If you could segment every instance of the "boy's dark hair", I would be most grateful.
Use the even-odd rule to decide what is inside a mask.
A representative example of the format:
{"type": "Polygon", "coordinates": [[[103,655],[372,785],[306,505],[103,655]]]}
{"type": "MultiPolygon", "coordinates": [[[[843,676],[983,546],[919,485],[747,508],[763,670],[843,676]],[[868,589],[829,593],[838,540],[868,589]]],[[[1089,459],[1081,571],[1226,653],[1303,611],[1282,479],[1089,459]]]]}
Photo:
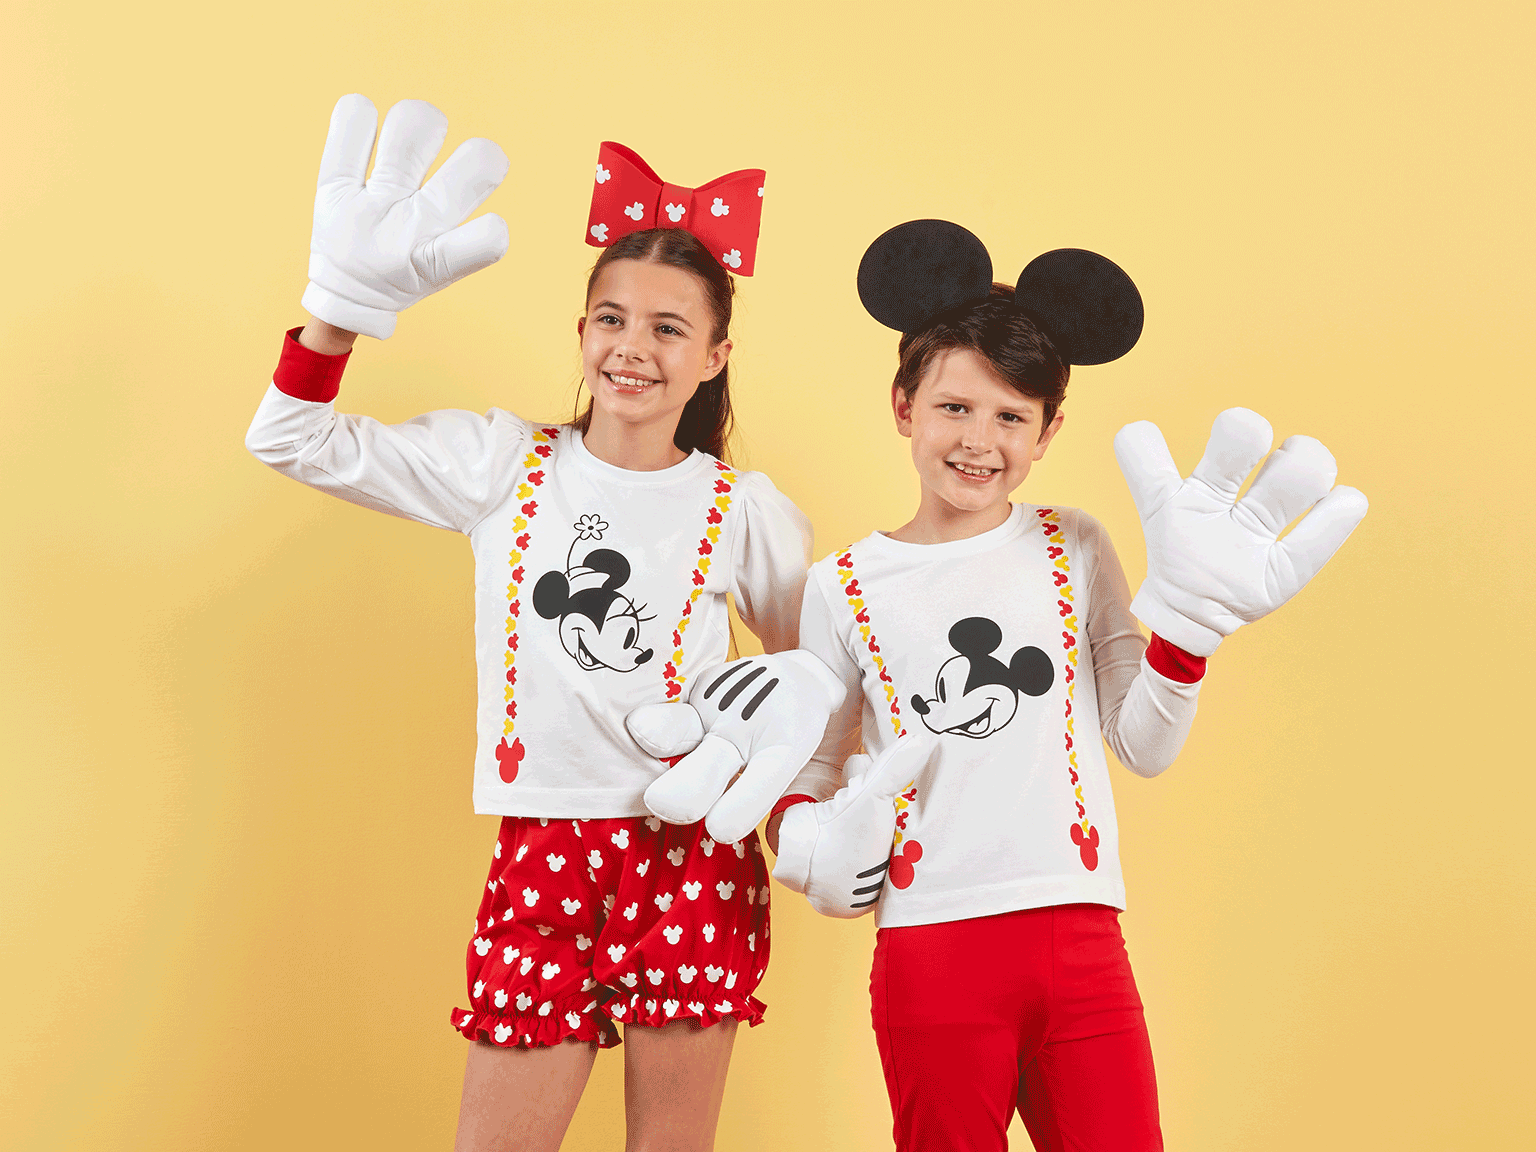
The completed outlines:
{"type": "MultiPolygon", "coordinates": [[[[728,338],[735,284],[733,278],[695,237],[681,228],[657,228],[628,233],[605,249],[594,264],[587,283],[588,301],[600,271],[610,262],[620,259],[633,259],[684,269],[699,278],[713,322],[710,339],[714,345],[728,338]]],[[[727,364],[714,378],[701,382],[696,392],[683,409],[673,442],[684,453],[698,449],[729,463],[727,443],[734,429],[727,364]]],[[[573,419],[574,426],[585,435],[591,425],[591,402],[573,419]]]]}
{"type": "Polygon", "coordinates": [[[898,348],[899,364],[893,383],[911,401],[922,378],[937,355],[947,349],[970,349],[984,358],[999,378],[1023,395],[1042,401],[1044,410],[1042,428],[1050,424],[1063,401],[1070,370],[1047,337],[1025,311],[1014,303],[1015,289],[1010,285],[995,282],[987,299],[946,312],[920,330],[903,335],[898,348]]]}

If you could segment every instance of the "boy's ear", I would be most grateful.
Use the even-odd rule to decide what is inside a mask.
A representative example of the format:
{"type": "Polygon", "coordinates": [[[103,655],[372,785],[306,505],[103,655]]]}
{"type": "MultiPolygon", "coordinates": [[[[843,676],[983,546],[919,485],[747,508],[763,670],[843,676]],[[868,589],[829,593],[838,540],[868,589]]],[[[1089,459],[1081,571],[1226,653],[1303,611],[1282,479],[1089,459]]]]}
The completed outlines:
{"type": "Polygon", "coordinates": [[[898,385],[893,385],[891,392],[891,402],[897,430],[901,435],[910,438],[912,434],[912,402],[907,397],[903,389],[898,385]]]}
{"type": "Polygon", "coordinates": [[[1059,409],[1052,420],[1043,431],[1033,453],[1033,460],[1038,461],[1043,457],[1049,444],[1064,423],[1064,411],[1059,409]]]}

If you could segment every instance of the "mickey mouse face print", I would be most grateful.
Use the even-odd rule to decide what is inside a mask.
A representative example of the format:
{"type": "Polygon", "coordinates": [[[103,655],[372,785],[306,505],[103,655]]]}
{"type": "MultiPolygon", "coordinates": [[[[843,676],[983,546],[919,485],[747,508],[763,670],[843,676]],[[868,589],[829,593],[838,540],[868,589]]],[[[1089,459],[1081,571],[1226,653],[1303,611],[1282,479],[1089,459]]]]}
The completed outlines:
{"type": "Polygon", "coordinates": [[[1033,645],[1018,649],[1006,665],[992,655],[1002,642],[1002,630],[993,620],[972,616],[956,623],[949,631],[949,643],[959,654],[947,660],[938,670],[932,699],[914,693],[910,705],[931,732],[982,740],[1005,727],[1017,713],[1020,694],[1035,697],[1045,694],[1054,683],[1055,671],[1048,654],[1033,645]]]}

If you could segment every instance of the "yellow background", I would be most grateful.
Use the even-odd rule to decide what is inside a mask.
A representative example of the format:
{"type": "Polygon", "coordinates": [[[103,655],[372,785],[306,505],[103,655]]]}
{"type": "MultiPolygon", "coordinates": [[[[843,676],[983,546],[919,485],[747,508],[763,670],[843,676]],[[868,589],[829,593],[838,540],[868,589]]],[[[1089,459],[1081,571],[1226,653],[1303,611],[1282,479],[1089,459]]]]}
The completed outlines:
{"type": "MultiPolygon", "coordinates": [[[[31,1150],[447,1147],[465,1046],[447,1024],[495,822],[472,814],[471,556],[465,540],[333,502],[260,468],[240,444],[303,289],[314,175],[331,105],[341,93],[430,98],[450,117],[450,142],[486,134],[512,154],[512,175],[488,205],[512,221],[513,249],[502,263],[408,312],[390,342],[361,341],[342,402],[389,420],[446,405],[562,418],[573,400],[586,212],[597,141],[618,138],[684,184],[750,165],[769,170],[758,276],[742,284],[735,340],[743,463],[767,471],[816,523],[819,554],[911,514],[917,485],[884,404],[896,341],[860,310],[852,280],[863,247],[894,222],[938,214],[977,231],[1008,279],[1041,250],[1070,244],[1105,251],[1132,273],[1148,301],[1145,338],[1125,361],[1074,373],[1064,431],[1019,498],[1082,505],[1108,524],[1135,584],[1142,570],[1139,524],[1110,452],[1113,432],[1130,419],[1155,419],[1187,470],[1219,409],[1241,403],[1327,442],[1373,507],[1357,535],[1296,602],[1226,643],[1213,662],[1196,729],[1177,767],[1151,783],[1114,769],[1131,906],[1123,921],[1151,1026],[1170,1149],[1524,1148],[1532,1130],[1532,758],[1523,733],[1531,686],[1530,323],[1533,258],[1529,4],[890,3],[300,4],[249,5],[11,5],[4,34],[0,334],[4,380],[0,853],[0,1145],[31,1150]]],[[[870,923],[824,922],[778,888],[769,1023],[738,1040],[719,1147],[888,1149],[889,1120],[866,1008],[870,923]]],[[[620,1057],[603,1056],[566,1147],[619,1147],[620,1057]]]]}

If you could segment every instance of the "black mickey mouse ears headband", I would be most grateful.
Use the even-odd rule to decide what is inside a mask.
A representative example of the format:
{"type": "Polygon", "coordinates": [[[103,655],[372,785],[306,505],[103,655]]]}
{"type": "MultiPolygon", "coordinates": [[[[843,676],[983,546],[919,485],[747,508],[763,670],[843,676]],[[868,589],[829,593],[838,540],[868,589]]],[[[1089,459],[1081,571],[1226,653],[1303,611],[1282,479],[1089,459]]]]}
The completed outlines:
{"type": "MultiPolygon", "coordinates": [[[[862,304],[878,322],[904,333],[917,332],[946,312],[987,299],[993,283],[992,261],[980,239],[964,228],[941,219],[912,220],[888,230],[872,243],[861,260],[857,283],[862,304]]],[[[1066,364],[1098,365],[1121,357],[1137,343],[1143,327],[1144,311],[1140,294],[1127,274],[1109,259],[1086,250],[1067,248],[1044,253],[1030,262],[1017,281],[1013,302],[1038,322],[1066,364]]]]}

